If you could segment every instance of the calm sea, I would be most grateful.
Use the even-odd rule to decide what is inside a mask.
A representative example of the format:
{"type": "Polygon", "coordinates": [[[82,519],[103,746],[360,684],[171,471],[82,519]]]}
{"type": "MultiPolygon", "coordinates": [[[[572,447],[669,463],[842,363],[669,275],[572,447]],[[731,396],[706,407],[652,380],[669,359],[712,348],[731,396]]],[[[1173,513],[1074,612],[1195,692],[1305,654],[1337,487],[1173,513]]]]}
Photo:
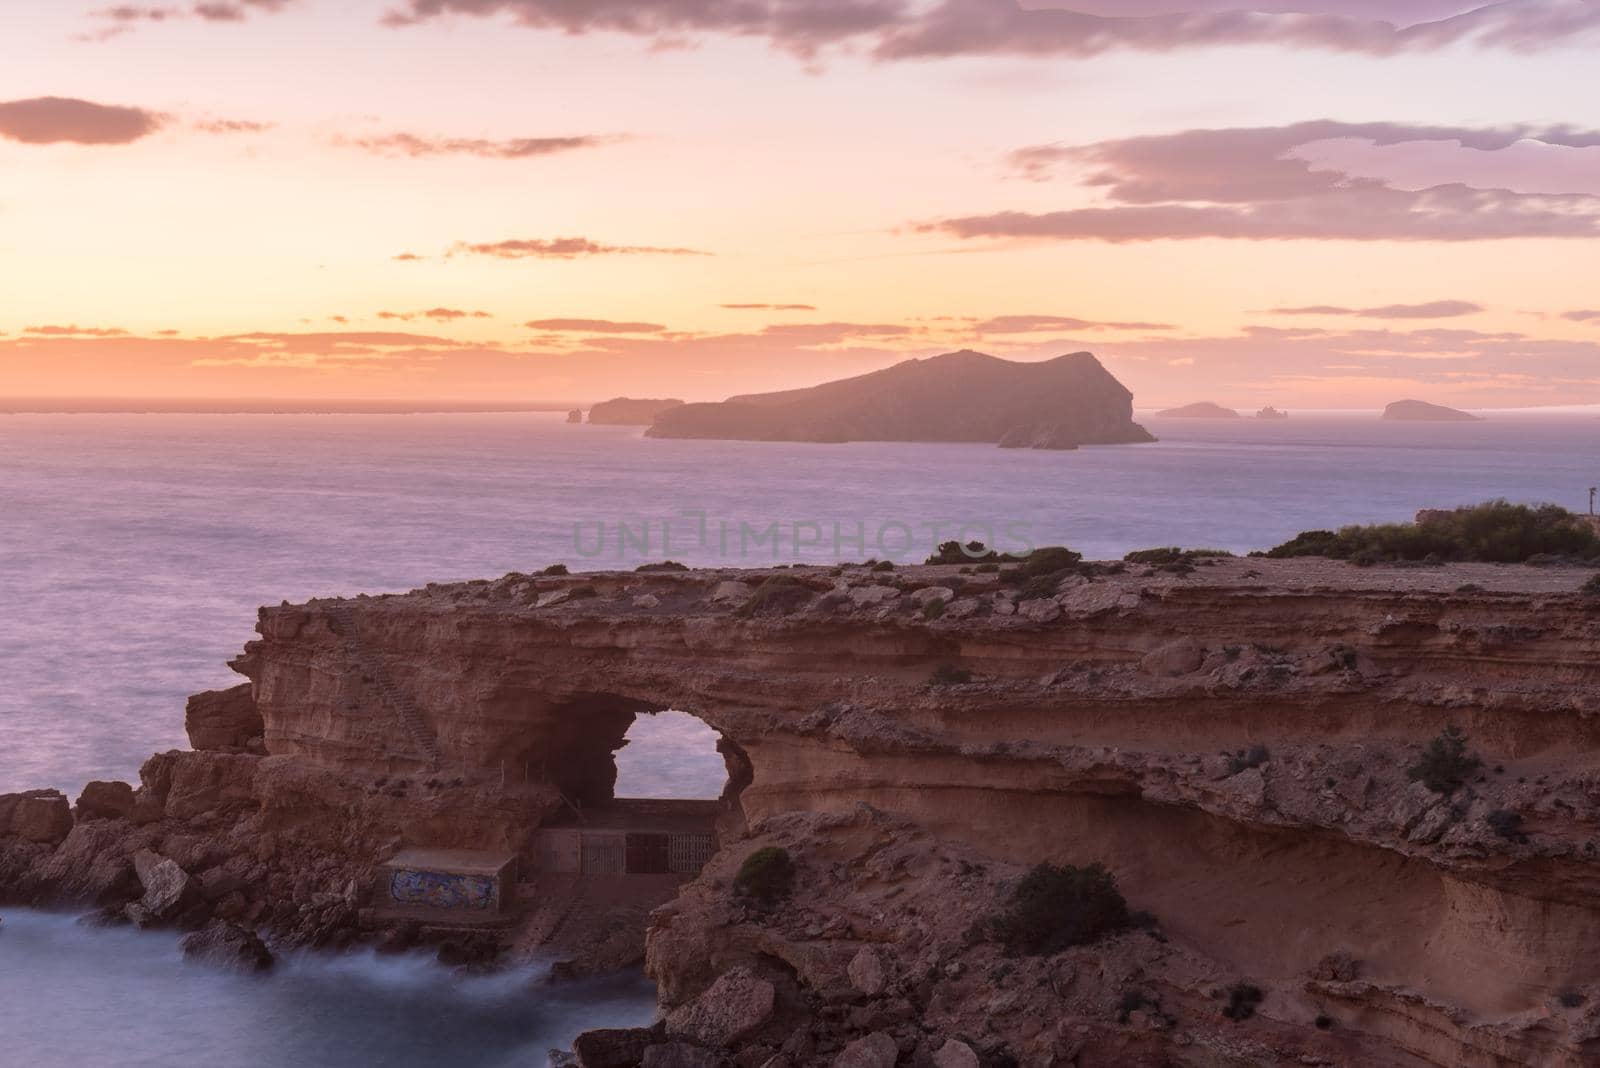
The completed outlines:
{"type": "MultiPolygon", "coordinates": [[[[1500,417],[1474,424],[1384,424],[1368,413],[1222,423],[1145,419],[1160,443],[1059,453],[1003,451],[985,446],[888,444],[798,445],[645,440],[635,429],[567,425],[554,415],[5,415],[0,427],[0,791],[54,785],[74,793],[88,778],[131,778],[150,752],[181,746],[184,696],[239,681],[223,665],[251,636],[257,605],[320,595],[407,590],[427,582],[495,576],[565,561],[574,571],[671,558],[698,565],[925,556],[936,540],[979,537],[1003,548],[1065,543],[1099,558],[1162,544],[1247,550],[1271,546],[1304,529],[1410,517],[1415,511],[1502,496],[1588,508],[1588,487],[1600,484],[1600,419],[1593,414],[1500,417]]],[[[300,961],[263,984],[246,984],[181,969],[166,937],[79,931],[61,918],[15,913],[0,932],[0,989],[15,992],[0,998],[0,1034],[16,1063],[425,1064],[497,1064],[572,1037],[592,1006],[648,1017],[648,993],[624,988],[531,996],[511,979],[444,985],[416,962],[300,961]],[[96,1010],[119,1022],[109,1047],[82,1014],[96,1010]],[[320,1011],[335,987],[349,1012],[320,1011]]],[[[639,723],[619,759],[623,794],[705,796],[720,785],[721,765],[696,722],[660,717],[639,723]]]]}

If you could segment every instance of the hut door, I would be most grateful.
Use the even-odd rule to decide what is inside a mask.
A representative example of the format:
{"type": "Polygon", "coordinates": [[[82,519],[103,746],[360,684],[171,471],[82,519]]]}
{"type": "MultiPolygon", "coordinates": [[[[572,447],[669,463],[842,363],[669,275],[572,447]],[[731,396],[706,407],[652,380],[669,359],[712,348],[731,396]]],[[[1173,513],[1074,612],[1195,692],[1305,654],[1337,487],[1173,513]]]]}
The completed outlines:
{"type": "Polygon", "coordinates": [[[665,834],[643,833],[628,833],[626,841],[626,869],[628,874],[665,874],[671,871],[669,856],[669,837],[665,834]]]}

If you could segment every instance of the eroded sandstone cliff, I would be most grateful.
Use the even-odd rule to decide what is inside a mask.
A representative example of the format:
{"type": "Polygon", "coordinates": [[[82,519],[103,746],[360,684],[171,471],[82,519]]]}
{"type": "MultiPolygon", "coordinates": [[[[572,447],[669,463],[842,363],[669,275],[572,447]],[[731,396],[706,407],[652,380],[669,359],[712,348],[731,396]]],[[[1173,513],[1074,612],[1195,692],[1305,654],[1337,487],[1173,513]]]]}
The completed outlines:
{"type": "Polygon", "coordinates": [[[10,895],[124,901],[141,890],[131,857],[138,848],[163,854],[218,893],[209,911],[328,942],[351,937],[367,872],[403,844],[527,850],[533,829],[566,804],[604,803],[616,781],[613,755],[636,714],[672,707],[694,713],[721,733],[731,779],[720,856],[650,925],[648,963],[667,1008],[689,1008],[720,976],[743,967],[776,985],[771,1009],[732,1045],[797,1065],[830,1064],[848,1042],[889,1041],[913,1063],[954,1040],[984,1056],[1034,1064],[1587,1065],[1600,1055],[1600,663],[1600,607],[1574,571],[1484,566],[1362,570],[1341,563],[1247,559],[1187,570],[1116,566],[1063,577],[1049,589],[962,567],[614,573],[431,586],[412,594],[264,608],[255,640],[234,663],[251,689],[202,700],[190,713],[196,740],[223,748],[154,757],[127,816],[80,814],[69,830],[41,815],[0,848],[0,885],[10,895]],[[1133,906],[1154,918],[1142,928],[1055,957],[1008,959],[974,930],[1022,871],[1041,861],[1106,864],[1133,906]],[[732,872],[753,848],[783,846],[800,870],[791,904],[771,915],[743,908],[728,890],[732,872]],[[1454,724],[1483,764],[1447,795],[1408,775],[1426,743],[1454,724]],[[1226,992],[1247,985],[1263,995],[1249,1020],[1224,1017],[1226,992]]]}

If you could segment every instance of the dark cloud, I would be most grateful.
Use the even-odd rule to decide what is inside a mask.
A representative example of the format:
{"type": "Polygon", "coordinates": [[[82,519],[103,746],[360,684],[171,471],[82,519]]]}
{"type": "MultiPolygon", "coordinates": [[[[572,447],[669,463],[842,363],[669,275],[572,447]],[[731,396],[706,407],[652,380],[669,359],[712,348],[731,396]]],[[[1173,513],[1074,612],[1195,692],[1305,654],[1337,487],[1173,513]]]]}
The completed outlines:
{"type": "Polygon", "coordinates": [[[24,333],[32,335],[51,337],[96,337],[100,338],[126,336],[128,331],[118,328],[104,328],[82,327],[75,325],[43,325],[25,327],[24,333]]]}
{"type": "Polygon", "coordinates": [[[864,35],[885,33],[906,19],[909,7],[905,0],[408,0],[384,20],[391,25],[406,25],[446,15],[509,16],[523,26],[569,33],[616,32],[660,40],[680,40],[685,34],[712,33],[764,38],[789,51],[809,54],[824,46],[864,35]]]}
{"type": "Polygon", "coordinates": [[[1230,0],[1130,0],[1084,0],[1069,7],[1043,7],[1012,0],[944,0],[930,5],[901,0],[407,0],[384,21],[404,25],[448,15],[509,17],[523,26],[568,33],[615,32],[661,41],[678,41],[686,35],[721,34],[762,38],[785,50],[808,56],[829,45],[847,43],[868,49],[884,61],[972,55],[1091,56],[1118,49],[1165,51],[1195,47],[1267,44],[1384,56],[1434,50],[1462,43],[1521,51],[1578,43],[1600,33],[1600,8],[1580,0],[1503,0],[1497,3],[1442,0],[1230,0]]]}
{"type": "Polygon", "coordinates": [[[593,135],[499,140],[419,137],[408,132],[361,138],[339,138],[338,143],[384,156],[414,158],[447,155],[462,155],[499,159],[523,159],[597,147],[619,141],[618,137],[593,135]]]}
{"type": "Polygon", "coordinates": [[[665,325],[652,323],[573,318],[553,318],[525,322],[523,326],[533,329],[556,332],[570,332],[604,334],[643,334],[660,333],[666,330],[665,325]]]}
{"type": "Polygon", "coordinates": [[[227,0],[227,2],[205,2],[197,3],[192,10],[195,16],[207,21],[230,22],[241,22],[256,13],[275,14],[290,6],[293,0],[227,0]]]}
{"type": "Polygon", "coordinates": [[[505,259],[568,259],[604,255],[648,255],[703,256],[711,253],[685,248],[670,247],[609,245],[581,237],[563,237],[550,239],[517,239],[488,243],[459,242],[452,249],[449,255],[470,254],[505,259]]]}
{"type": "Polygon", "coordinates": [[[1507,127],[1486,129],[1316,121],[1281,127],[1195,130],[1079,145],[1037,145],[1012,154],[1009,160],[1025,174],[1041,177],[1071,170],[1088,189],[1101,191],[1106,204],[1044,213],[1008,211],[940,220],[919,228],[964,237],[1083,239],[1122,242],[1191,238],[1398,240],[1456,241],[1522,237],[1600,237],[1600,195],[1527,193],[1503,188],[1479,188],[1449,180],[1420,189],[1399,189],[1376,177],[1353,174],[1296,157],[1297,149],[1342,138],[1380,145],[1442,145],[1495,153],[1525,140],[1573,149],[1600,146],[1600,133],[1564,128],[1507,127]]]}
{"type": "Polygon", "coordinates": [[[725,303],[718,306],[724,309],[733,310],[763,310],[786,311],[817,311],[816,307],[809,304],[790,303],[786,304],[754,303],[725,303]]]}
{"type": "MultiPolygon", "coordinates": [[[[1346,14],[1347,5],[1335,3],[1280,5],[1278,13],[1252,10],[1260,5],[1244,2],[1226,6],[1193,3],[1166,5],[1178,10],[1131,16],[1025,6],[1015,0],[945,0],[924,16],[904,23],[879,40],[876,53],[883,58],[902,59],[972,55],[1092,56],[1116,49],[1167,51],[1193,47],[1268,44],[1385,56],[1434,50],[1464,42],[1523,51],[1574,43],[1600,32],[1600,9],[1579,0],[1507,0],[1452,12],[1453,5],[1434,11],[1448,16],[1401,26],[1387,17],[1375,18],[1346,14]]],[[[1384,15],[1408,5],[1369,5],[1384,15]]]]}
{"type": "Polygon", "coordinates": [[[119,5],[98,10],[91,13],[91,17],[115,23],[161,22],[170,19],[183,17],[184,13],[181,9],[169,7],[145,7],[130,5],[119,5]]]}
{"type": "Polygon", "coordinates": [[[93,145],[128,144],[153,133],[165,123],[166,116],[139,108],[103,105],[79,99],[56,97],[41,97],[0,103],[0,136],[28,144],[42,144],[66,142],[93,145]]]}
{"type": "Polygon", "coordinates": [[[1048,331],[1099,330],[1133,330],[1156,331],[1177,329],[1173,324],[1139,322],[1094,321],[1071,317],[1044,315],[1010,315],[990,318],[977,323],[973,329],[983,334],[1009,334],[1048,331]]]}
{"type": "Polygon", "coordinates": [[[1347,316],[1384,319],[1432,319],[1457,317],[1481,313],[1486,308],[1474,302],[1451,300],[1445,300],[1418,304],[1395,304],[1373,307],[1357,308],[1323,305],[1271,309],[1271,314],[1294,315],[1347,316]]]}
{"type": "Polygon", "coordinates": [[[254,13],[274,14],[290,6],[293,0],[215,0],[195,4],[191,7],[162,6],[116,5],[91,12],[89,17],[107,25],[104,29],[79,36],[80,40],[103,41],[131,31],[140,24],[153,24],[192,18],[214,22],[243,22],[254,13]]]}

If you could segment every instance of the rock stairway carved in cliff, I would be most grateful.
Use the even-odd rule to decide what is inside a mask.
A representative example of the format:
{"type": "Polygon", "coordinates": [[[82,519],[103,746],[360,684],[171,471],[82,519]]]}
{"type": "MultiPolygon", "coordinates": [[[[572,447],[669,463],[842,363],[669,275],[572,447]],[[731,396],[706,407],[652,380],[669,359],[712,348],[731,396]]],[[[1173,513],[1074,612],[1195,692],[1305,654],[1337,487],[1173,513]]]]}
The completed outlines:
{"type": "Polygon", "coordinates": [[[430,770],[437,770],[442,760],[437,740],[412,698],[395,685],[380,662],[363,648],[358,636],[354,610],[347,605],[335,605],[328,610],[336,630],[344,640],[345,651],[365,679],[375,687],[385,703],[395,711],[412,742],[424,757],[430,770]]]}

